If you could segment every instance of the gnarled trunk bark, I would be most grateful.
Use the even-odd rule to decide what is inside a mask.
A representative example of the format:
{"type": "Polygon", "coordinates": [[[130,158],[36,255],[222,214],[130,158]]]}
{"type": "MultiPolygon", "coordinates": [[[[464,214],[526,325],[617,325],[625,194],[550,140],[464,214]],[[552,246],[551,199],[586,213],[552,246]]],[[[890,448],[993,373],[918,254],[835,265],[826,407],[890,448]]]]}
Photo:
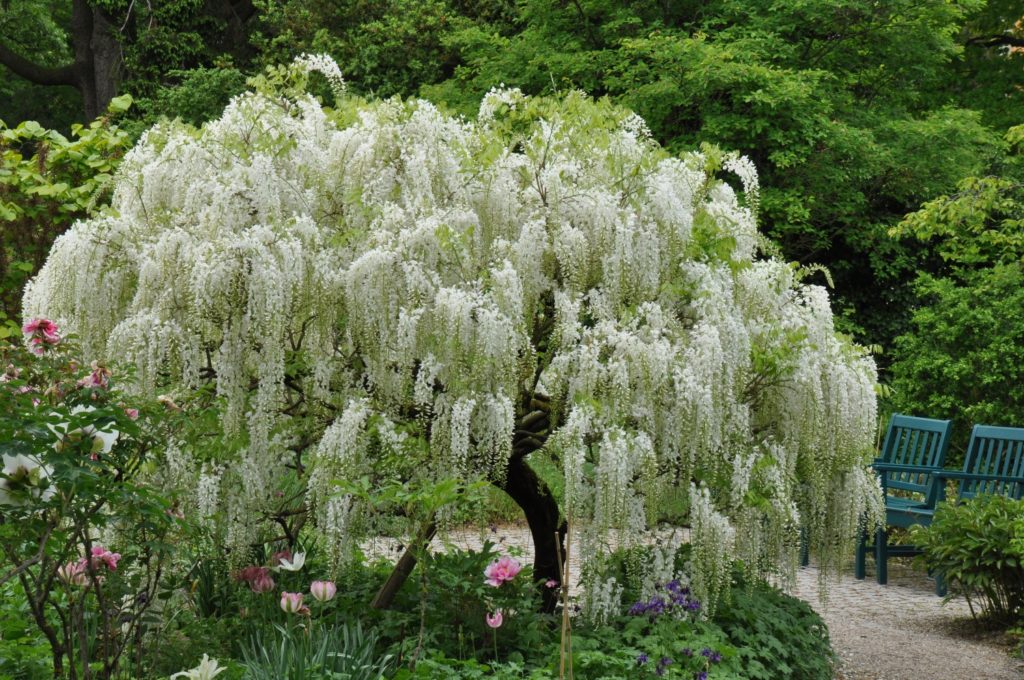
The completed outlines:
{"type": "Polygon", "coordinates": [[[15,74],[40,85],[65,85],[74,87],[82,93],[84,113],[89,121],[106,112],[107,105],[117,93],[121,77],[121,50],[117,36],[118,31],[104,11],[89,4],[87,0],[73,0],[70,32],[74,53],[74,62],[60,67],[46,67],[31,61],[0,43],[0,62],[15,74]]]}
{"type": "MultiPolygon", "coordinates": [[[[552,580],[561,585],[562,575],[562,563],[559,557],[565,554],[564,547],[567,523],[561,516],[558,505],[551,491],[529,466],[524,457],[511,459],[503,489],[523,510],[531,532],[535,549],[533,572],[534,579],[543,582],[552,580]]],[[[560,590],[542,586],[543,608],[544,612],[554,612],[560,590]]]]}
{"type": "MultiPolygon", "coordinates": [[[[541,582],[542,607],[545,612],[554,612],[560,590],[544,587],[542,583],[551,580],[561,584],[562,566],[561,556],[565,554],[564,546],[567,524],[550,489],[536,474],[526,461],[529,454],[542,448],[550,431],[549,404],[545,400],[527,397],[524,402],[526,412],[519,417],[513,441],[513,451],[504,480],[494,483],[509,495],[523,511],[530,529],[535,548],[533,578],[541,582]]],[[[436,531],[436,525],[431,523],[421,531],[414,541],[403,553],[388,579],[374,598],[372,607],[382,609],[390,607],[396,594],[415,566],[417,553],[426,547],[436,531]]]]}

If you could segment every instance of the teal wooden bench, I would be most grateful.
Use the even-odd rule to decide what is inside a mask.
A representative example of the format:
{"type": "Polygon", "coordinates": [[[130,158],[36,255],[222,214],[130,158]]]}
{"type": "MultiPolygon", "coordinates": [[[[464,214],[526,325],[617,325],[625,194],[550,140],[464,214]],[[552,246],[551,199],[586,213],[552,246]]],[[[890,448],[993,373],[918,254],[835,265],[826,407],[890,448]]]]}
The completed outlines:
{"type": "MultiPolygon", "coordinates": [[[[943,468],[948,450],[952,421],[923,418],[896,414],[890,420],[879,457],[872,465],[880,477],[885,500],[886,526],[908,527],[920,523],[920,514],[933,510],[938,498],[938,487],[933,476],[943,468]]],[[[873,548],[876,560],[876,578],[881,585],[887,583],[887,559],[890,554],[916,554],[914,546],[889,546],[885,527],[876,532],[873,548]]],[[[869,548],[866,534],[858,545],[855,562],[855,577],[862,580],[865,576],[865,558],[869,548]]]]}
{"type": "MultiPolygon", "coordinates": [[[[930,525],[936,505],[946,499],[946,480],[958,481],[957,499],[969,499],[981,494],[1000,494],[1019,500],[1024,494],[1024,428],[975,425],[972,431],[962,471],[936,470],[931,473],[933,504],[910,505],[894,508],[891,514],[892,524],[897,526],[930,525]]],[[[880,530],[876,538],[876,560],[880,583],[885,583],[886,571],[886,560],[889,555],[916,554],[920,552],[911,546],[888,546],[886,533],[880,530]]],[[[882,462],[875,464],[875,469],[885,473],[919,474],[911,466],[882,462]]],[[[941,595],[945,594],[945,586],[941,575],[936,575],[936,592],[941,595]]],[[[890,519],[890,512],[887,506],[887,524],[890,519]]]]}

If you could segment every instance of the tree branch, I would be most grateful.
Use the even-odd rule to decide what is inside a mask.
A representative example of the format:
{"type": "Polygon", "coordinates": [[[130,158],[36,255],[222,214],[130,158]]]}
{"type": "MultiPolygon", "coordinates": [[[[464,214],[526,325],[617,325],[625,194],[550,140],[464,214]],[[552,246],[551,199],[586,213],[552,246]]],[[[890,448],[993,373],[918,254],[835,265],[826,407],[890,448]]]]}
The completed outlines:
{"type": "Polygon", "coordinates": [[[979,36],[971,38],[966,41],[966,45],[982,47],[995,47],[999,46],[1020,47],[1024,47],[1024,37],[1018,37],[1007,34],[993,36],[979,36]]]}
{"type": "Polygon", "coordinates": [[[0,42],[0,62],[18,76],[40,85],[63,85],[76,86],[74,65],[68,65],[60,67],[46,67],[31,61],[10,49],[4,44],[0,42]]]}

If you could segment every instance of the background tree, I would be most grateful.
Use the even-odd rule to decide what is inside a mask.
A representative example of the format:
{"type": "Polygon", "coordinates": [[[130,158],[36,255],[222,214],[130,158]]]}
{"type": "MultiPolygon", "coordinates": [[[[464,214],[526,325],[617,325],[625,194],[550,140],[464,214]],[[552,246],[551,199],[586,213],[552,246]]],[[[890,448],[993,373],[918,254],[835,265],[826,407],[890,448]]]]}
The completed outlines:
{"type": "MultiPolygon", "coordinates": [[[[77,89],[85,119],[92,120],[105,111],[112,98],[127,90],[138,96],[148,96],[163,84],[168,72],[208,65],[219,55],[245,56],[247,42],[246,25],[256,12],[251,0],[176,0],[158,3],[136,3],[129,0],[25,0],[0,6],[0,64],[8,72],[36,86],[60,86],[77,89]]],[[[11,115],[5,111],[0,111],[0,117],[11,115]]]]}
{"type": "Polygon", "coordinates": [[[1021,310],[1024,254],[1024,126],[1017,126],[1006,135],[1006,153],[986,176],[968,178],[961,182],[956,193],[934,199],[906,218],[893,232],[894,236],[922,241],[934,255],[933,273],[921,273],[916,284],[922,302],[912,312],[910,329],[896,341],[897,359],[893,366],[893,407],[906,412],[927,413],[957,421],[955,447],[964,450],[972,423],[1024,424],[1024,393],[1021,389],[1021,367],[1024,363],[1024,329],[1018,321],[1021,310]]]}
{"type": "Polygon", "coordinates": [[[557,546],[569,520],[583,533],[590,612],[616,607],[616,583],[599,568],[610,533],[626,544],[643,540],[664,494],[678,488],[688,500],[697,591],[712,609],[738,554],[758,573],[794,568],[801,526],[825,569],[836,568],[851,551],[865,511],[877,512],[878,488],[863,466],[875,436],[874,362],[834,332],[826,291],[799,282],[799,271],[763,253],[756,227],[757,179],[750,161],[711,149],[677,158],[658,147],[637,115],[578,94],[558,99],[531,99],[512,89],[491,92],[473,123],[443,115],[426,101],[367,103],[343,96],[330,114],[304,91],[308,70],[321,70],[337,92],[342,78],[330,60],[306,57],[264,79],[260,91],[234,99],[220,119],[197,130],[176,122],[155,127],[121,164],[111,216],[80,222],[58,240],[45,267],[26,289],[25,310],[59,319],[80,336],[87,355],[135,361],[140,391],[216,387],[228,439],[199,451],[179,451],[167,469],[187,480],[189,511],[206,518],[221,508],[223,539],[241,562],[253,541],[274,538],[283,503],[304,494],[338,566],[346,563],[360,534],[396,530],[395,517],[380,517],[336,481],[365,480],[371,490],[395,483],[426,486],[440,479],[486,480],[505,490],[522,508],[534,536],[536,579],[560,579],[557,546]],[[546,459],[561,469],[564,495],[561,507],[531,464],[546,459]],[[744,197],[715,176],[722,167],[740,176],[744,197]]]}

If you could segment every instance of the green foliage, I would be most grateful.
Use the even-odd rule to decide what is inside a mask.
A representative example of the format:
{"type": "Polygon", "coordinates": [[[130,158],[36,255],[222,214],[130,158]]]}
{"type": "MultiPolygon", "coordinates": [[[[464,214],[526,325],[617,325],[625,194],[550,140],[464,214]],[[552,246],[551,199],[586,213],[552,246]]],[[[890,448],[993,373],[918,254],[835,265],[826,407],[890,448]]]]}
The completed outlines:
{"type": "Polygon", "coordinates": [[[193,69],[168,71],[162,84],[152,92],[151,96],[137,101],[138,114],[124,124],[135,138],[162,117],[177,118],[196,127],[207,121],[220,115],[230,98],[245,90],[246,76],[238,69],[228,66],[214,68],[198,67],[193,69]]]}
{"type": "Polygon", "coordinates": [[[0,678],[16,678],[20,680],[47,680],[53,676],[49,644],[32,622],[28,603],[20,589],[12,582],[0,585],[0,678]]]}
{"type": "Polygon", "coordinates": [[[522,5],[520,26],[506,34],[471,25],[453,33],[447,42],[462,58],[452,79],[422,89],[423,94],[471,114],[481,95],[500,81],[532,93],[579,87],[594,95],[606,94],[642,115],[659,141],[675,152],[706,141],[750,155],[759,168],[762,186],[761,218],[791,260],[824,262],[835,275],[840,305],[855,316],[849,327],[862,339],[887,343],[903,325],[898,312],[912,299],[907,284],[919,263],[913,248],[886,239],[887,227],[937,193],[948,191],[963,177],[979,171],[995,150],[997,138],[972,109],[976,103],[967,97],[962,109],[936,93],[949,79],[949,62],[959,53],[958,30],[981,3],[847,1],[842,3],[815,1],[791,5],[768,2],[657,3],[596,0],[573,3],[533,0],[522,5]]]}
{"type": "Polygon", "coordinates": [[[922,273],[915,286],[920,302],[911,317],[909,331],[896,340],[896,360],[892,367],[893,405],[900,411],[954,419],[954,449],[963,449],[972,423],[1024,425],[1024,391],[1021,387],[1021,367],[1024,356],[1024,324],[1020,323],[1022,268],[1024,253],[1024,165],[1020,138],[1024,125],[1010,129],[1004,140],[1006,151],[993,165],[988,176],[969,177],[960,182],[957,193],[939,196],[905,218],[891,233],[898,238],[919,240],[933,253],[941,277],[922,273]]]}
{"type": "Polygon", "coordinates": [[[86,126],[73,125],[71,140],[54,130],[47,130],[34,121],[26,121],[11,129],[0,122],[0,263],[0,312],[7,318],[18,318],[20,309],[20,292],[24,283],[41,265],[48,253],[52,241],[77,219],[99,213],[107,198],[113,173],[131,142],[128,134],[114,123],[113,119],[131,105],[131,97],[125,96],[112,100],[109,113],[86,126]]]}
{"type": "Polygon", "coordinates": [[[924,550],[920,560],[930,570],[943,575],[949,586],[949,598],[962,594],[971,606],[973,614],[988,617],[999,623],[1010,624],[1018,622],[1024,611],[1024,502],[993,494],[957,503],[939,504],[930,527],[913,527],[912,540],[924,550]]]}
{"type": "Polygon", "coordinates": [[[294,0],[283,2],[262,1],[260,28],[254,38],[264,64],[286,62],[298,52],[329,53],[339,65],[355,92],[382,97],[416,95],[423,84],[436,83],[451,77],[459,61],[459,52],[450,44],[453,35],[462,30],[493,32],[508,30],[515,16],[515,3],[507,0],[481,2],[477,0],[345,0],[329,3],[312,0],[294,0]]]}
{"type": "Polygon", "coordinates": [[[385,678],[391,662],[390,656],[380,656],[375,650],[377,639],[373,632],[364,632],[361,626],[357,624],[336,626],[311,625],[308,630],[301,626],[276,627],[271,635],[257,635],[242,650],[246,671],[243,677],[247,680],[380,680],[385,678]]]}
{"type": "Polygon", "coordinates": [[[110,383],[110,372],[95,363],[90,377],[103,376],[102,385],[84,383],[81,365],[72,360],[74,346],[66,339],[46,346],[41,356],[35,356],[23,347],[0,343],[0,365],[7,367],[0,385],[0,445],[4,468],[0,480],[0,548],[3,554],[0,585],[16,583],[15,607],[31,602],[23,622],[32,626],[15,633],[27,643],[3,663],[31,667],[39,661],[38,637],[45,637],[51,659],[62,666],[52,670],[54,675],[92,663],[97,678],[109,679],[121,672],[119,666],[141,653],[145,636],[156,623],[152,609],[179,524],[168,504],[142,482],[154,451],[170,432],[162,407],[143,406],[131,412],[110,383]],[[97,552],[115,556],[98,560],[97,552]]]}
{"type": "Polygon", "coordinates": [[[1015,263],[1024,258],[1024,124],[1009,129],[1003,139],[1005,153],[995,159],[985,176],[968,176],[958,184],[956,193],[937,197],[926,203],[889,232],[897,238],[914,238],[932,248],[954,275],[968,276],[977,268],[1003,263],[1015,263]]]}
{"type": "MultiPolygon", "coordinates": [[[[1020,314],[1024,301],[1024,270],[1016,263],[981,270],[962,282],[947,278],[921,277],[917,288],[924,304],[912,313],[911,331],[896,340],[897,359],[892,366],[893,401],[898,411],[954,420],[954,449],[963,452],[972,423],[1024,426],[1024,321],[1020,314]]],[[[953,455],[954,464],[959,456],[953,455]]]]}
{"type": "Polygon", "coordinates": [[[769,680],[782,677],[802,678],[808,680],[828,680],[833,677],[834,655],[831,650],[828,631],[820,616],[806,603],[765,584],[759,583],[734,588],[729,606],[720,609],[714,621],[722,627],[736,651],[736,655],[745,677],[751,680],[769,680]]]}

